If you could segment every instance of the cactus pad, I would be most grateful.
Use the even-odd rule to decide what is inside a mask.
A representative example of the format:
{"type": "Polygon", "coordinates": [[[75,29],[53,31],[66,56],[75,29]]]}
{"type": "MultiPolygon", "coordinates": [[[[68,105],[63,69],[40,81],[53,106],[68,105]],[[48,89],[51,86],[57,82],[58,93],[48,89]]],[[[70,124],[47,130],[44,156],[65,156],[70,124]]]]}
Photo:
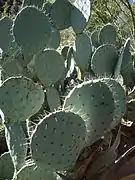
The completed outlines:
{"type": "Polygon", "coordinates": [[[33,81],[27,78],[23,77],[12,77],[5,80],[0,88],[0,106],[5,116],[5,122],[17,122],[24,121],[31,116],[38,112],[42,105],[44,101],[44,93],[40,85],[35,84],[33,81]]]}
{"type": "Polygon", "coordinates": [[[89,64],[90,64],[90,60],[92,52],[92,47],[90,39],[85,33],[81,33],[83,34],[78,34],[76,38],[75,43],[73,49],[74,51],[73,52],[75,60],[77,64],[80,68],[80,69],[84,70],[88,70],[89,64]]]}
{"type": "Polygon", "coordinates": [[[116,45],[117,44],[116,40],[117,34],[115,27],[109,23],[107,25],[103,26],[103,29],[102,27],[99,33],[99,42],[102,44],[111,44],[116,45]]]}
{"type": "Polygon", "coordinates": [[[66,0],[67,1],[63,0],[56,0],[52,6],[50,11],[49,15],[51,19],[57,28],[57,29],[62,30],[70,27],[71,25],[71,17],[70,19],[71,13],[71,4],[66,0]]]}
{"type": "Polygon", "coordinates": [[[86,134],[85,124],[81,117],[71,112],[60,111],[49,115],[44,118],[39,124],[32,137],[31,144],[32,156],[35,161],[38,165],[42,167],[47,166],[56,170],[62,170],[67,169],[72,167],[76,161],[81,149],[84,145],[85,141],[85,132],[86,134]]]}
{"type": "Polygon", "coordinates": [[[95,74],[99,76],[112,75],[113,75],[117,61],[117,53],[115,47],[113,45],[109,45],[110,44],[106,45],[102,45],[98,47],[95,51],[92,56],[91,63],[91,67],[95,74]]]}
{"type": "Polygon", "coordinates": [[[89,19],[91,11],[91,4],[89,0],[75,0],[74,4],[73,2],[73,7],[71,13],[71,24],[73,28],[73,30],[77,33],[81,33],[84,29],[89,19]]]}
{"type": "Polygon", "coordinates": [[[55,87],[48,87],[46,91],[47,101],[51,112],[54,112],[52,111],[59,110],[57,109],[61,107],[61,103],[59,93],[55,87]]]}
{"type": "Polygon", "coordinates": [[[86,123],[88,136],[89,145],[90,145],[101,137],[104,133],[110,129],[110,125],[113,119],[114,111],[114,102],[112,94],[110,90],[105,83],[102,82],[97,80],[93,80],[95,81],[91,81],[85,82],[73,88],[66,98],[64,104],[64,108],[67,108],[74,112],[78,114],[83,118],[86,123]]]}
{"type": "Polygon", "coordinates": [[[50,85],[55,83],[59,80],[65,69],[64,59],[57,51],[53,50],[46,50],[36,56],[35,59],[35,70],[37,75],[41,82],[45,85],[50,85]]]}
{"type": "Polygon", "coordinates": [[[24,7],[17,15],[14,21],[13,28],[13,34],[15,38],[15,40],[22,48],[26,54],[35,54],[35,52],[42,51],[45,47],[49,41],[51,33],[51,26],[45,14],[38,10],[37,8],[33,7],[29,6],[31,7],[24,7]]]}

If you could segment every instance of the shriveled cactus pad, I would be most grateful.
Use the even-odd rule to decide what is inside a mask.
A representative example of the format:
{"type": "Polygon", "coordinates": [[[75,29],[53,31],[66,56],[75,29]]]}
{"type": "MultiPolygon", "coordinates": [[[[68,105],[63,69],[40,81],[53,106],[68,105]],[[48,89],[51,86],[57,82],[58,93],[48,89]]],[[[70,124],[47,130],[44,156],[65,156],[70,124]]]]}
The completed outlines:
{"type": "Polygon", "coordinates": [[[31,144],[32,156],[36,163],[41,167],[48,166],[48,168],[52,168],[56,170],[63,170],[72,167],[76,161],[77,158],[80,152],[81,148],[83,148],[85,141],[85,132],[86,134],[85,123],[81,117],[71,112],[59,111],[60,112],[53,113],[44,118],[39,124],[32,137],[31,144]]]}
{"type": "Polygon", "coordinates": [[[44,93],[40,85],[36,84],[30,79],[23,77],[12,77],[5,80],[0,88],[0,106],[5,116],[5,121],[8,122],[17,122],[24,121],[31,116],[37,112],[41,107],[43,103],[44,99],[44,93]]]}

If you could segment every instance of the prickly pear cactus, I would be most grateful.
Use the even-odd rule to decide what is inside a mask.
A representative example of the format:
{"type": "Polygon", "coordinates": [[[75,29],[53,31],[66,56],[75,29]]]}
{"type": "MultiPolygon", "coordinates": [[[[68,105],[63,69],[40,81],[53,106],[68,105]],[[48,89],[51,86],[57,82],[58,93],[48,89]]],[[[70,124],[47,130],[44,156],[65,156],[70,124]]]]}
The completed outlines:
{"type": "Polygon", "coordinates": [[[117,36],[117,33],[115,27],[109,23],[107,25],[103,26],[103,29],[102,27],[99,33],[99,42],[102,44],[112,44],[116,46],[117,44],[116,40],[117,36]]]}
{"type": "Polygon", "coordinates": [[[85,123],[82,118],[74,113],[70,112],[63,111],[59,111],[51,114],[47,116],[43,119],[41,121],[34,132],[31,140],[31,144],[32,156],[36,164],[42,168],[47,166],[49,169],[60,170],[64,170],[72,167],[75,163],[79,154],[85,143],[85,136],[86,130],[85,123]]]}
{"type": "Polygon", "coordinates": [[[73,29],[76,33],[80,33],[83,32],[84,28],[85,28],[90,17],[91,11],[91,2],[88,0],[75,0],[73,3],[73,7],[71,13],[71,24],[73,29]]]}
{"type": "Polygon", "coordinates": [[[95,50],[95,51],[92,56],[91,61],[91,67],[95,74],[99,76],[110,76],[114,74],[115,68],[117,61],[118,57],[117,56],[117,52],[114,46],[113,45],[105,44],[100,46],[95,50]]]}
{"type": "MultiPolygon", "coordinates": [[[[133,88],[135,84],[135,72],[132,60],[132,55],[130,45],[130,39],[128,38],[122,48],[120,48],[115,27],[110,23],[96,29],[92,33],[88,31],[87,24],[89,20],[91,11],[91,0],[85,0],[23,0],[22,4],[17,13],[12,17],[3,17],[0,22],[0,113],[2,126],[5,131],[5,138],[7,145],[8,154],[3,154],[0,158],[0,180],[8,179],[9,180],[57,180],[56,171],[60,174],[64,172],[63,179],[82,179],[86,168],[91,161],[92,155],[90,149],[96,144],[100,144],[100,149],[104,149],[103,145],[110,146],[112,140],[105,144],[107,134],[113,134],[112,129],[116,129],[121,124],[121,120],[125,118],[125,112],[130,109],[129,117],[133,119],[134,102],[133,98],[127,105],[126,96],[127,87],[133,88]],[[70,35],[72,40],[68,40],[67,34],[68,30],[70,35]],[[76,173],[79,177],[73,177],[76,173]]],[[[111,151],[105,150],[98,159],[93,171],[98,171],[102,168],[110,165],[116,158],[116,151],[111,147],[111,151]]]]}
{"type": "Polygon", "coordinates": [[[56,83],[61,77],[65,69],[65,62],[63,57],[55,50],[49,49],[51,50],[46,50],[39,54],[35,57],[35,70],[38,77],[42,83],[46,86],[48,86],[56,83]]]}
{"type": "Polygon", "coordinates": [[[30,79],[23,77],[11,77],[4,81],[0,88],[0,106],[5,116],[5,122],[9,122],[12,123],[24,121],[31,116],[38,112],[42,105],[44,101],[44,91],[43,91],[41,86],[37,84],[36,84],[30,79]]]}
{"type": "Polygon", "coordinates": [[[71,4],[67,1],[63,0],[65,1],[61,0],[56,0],[54,4],[53,4],[49,13],[49,15],[53,23],[56,27],[57,29],[62,30],[70,27],[71,25],[71,8],[72,8],[71,4]]]}
{"type": "Polygon", "coordinates": [[[112,93],[105,83],[102,82],[98,80],[93,80],[95,81],[91,81],[85,82],[73,88],[66,98],[63,107],[68,109],[80,115],[84,120],[86,124],[87,130],[88,142],[90,145],[103,135],[106,132],[110,129],[110,125],[113,120],[114,110],[114,100],[112,94],[112,93]]]}
{"type": "Polygon", "coordinates": [[[80,68],[81,69],[85,71],[88,70],[90,63],[90,61],[92,53],[92,47],[91,42],[89,36],[86,35],[88,34],[83,33],[82,34],[78,34],[76,37],[75,43],[73,49],[74,58],[77,64],[80,68]]]}
{"type": "Polygon", "coordinates": [[[51,112],[53,112],[61,108],[61,102],[59,93],[55,87],[48,87],[46,91],[47,101],[51,112]]]}
{"type": "Polygon", "coordinates": [[[39,52],[43,50],[48,43],[51,35],[51,25],[49,22],[47,17],[39,10],[35,7],[31,6],[26,7],[22,8],[17,15],[14,21],[13,26],[13,33],[15,40],[19,46],[21,46],[25,54],[35,54],[35,52],[39,52]]]}

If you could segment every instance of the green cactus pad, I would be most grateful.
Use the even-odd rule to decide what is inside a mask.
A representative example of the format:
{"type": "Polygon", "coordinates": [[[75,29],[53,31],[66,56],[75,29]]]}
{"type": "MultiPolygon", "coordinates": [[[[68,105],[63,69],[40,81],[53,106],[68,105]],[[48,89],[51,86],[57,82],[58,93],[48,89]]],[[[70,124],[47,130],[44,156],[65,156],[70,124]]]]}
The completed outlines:
{"type": "Polygon", "coordinates": [[[15,123],[16,124],[7,123],[5,125],[4,123],[5,131],[5,135],[8,148],[14,165],[15,169],[19,169],[18,170],[25,164],[25,157],[26,159],[28,145],[27,144],[27,140],[23,130],[19,124],[15,123]]]}
{"type": "Polygon", "coordinates": [[[83,118],[86,123],[87,127],[88,143],[90,145],[104,135],[104,133],[110,129],[110,125],[113,120],[114,112],[114,100],[112,94],[112,93],[106,84],[98,80],[95,80],[91,81],[85,82],[75,87],[67,96],[64,103],[63,108],[67,108],[74,112],[78,114],[83,118]]]}
{"type": "Polygon", "coordinates": [[[74,58],[77,64],[80,68],[80,69],[84,70],[88,70],[89,64],[90,64],[90,60],[92,52],[92,47],[90,39],[85,33],[81,33],[83,34],[78,34],[76,37],[75,43],[73,49],[74,58]]]}
{"type": "Polygon", "coordinates": [[[31,80],[27,78],[23,77],[12,77],[5,80],[0,88],[0,106],[5,116],[5,122],[18,122],[25,121],[25,120],[33,115],[38,112],[42,105],[44,101],[44,92],[41,87],[40,85],[34,84],[35,83],[31,80]]]}
{"type": "Polygon", "coordinates": [[[109,76],[114,74],[115,67],[117,62],[117,53],[115,47],[113,45],[109,45],[109,44],[107,45],[102,45],[98,47],[95,51],[92,56],[91,63],[91,67],[95,74],[99,76],[105,76],[105,75],[109,76]]]}
{"type": "Polygon", "coordinates": [[[13,176],[14,172],[14,166],[9,152],[7,152],[3,154],[0,156],[0,179],[3,180],[11,180],[13,176]]]}
{"type": "Polygon", "coordinates": [[[13,180],[57,180],[56,175],[57,177],[56,173],[49,171],[45,170],[45,168],[36,167],[36,166],[32,164],[33,165],[27,165],[21,168],[17,173],[18,174],[14,174],[13,180]]]}
{"type": "Polygon", "coordinates": [[[44,0],[24,0],[23,2],[23,6],[27,6],[34,5],[41,8],[43,6],[44,0]]]}
{"type": "Polygon", "coordinates": [[[117,33],[115,28],[112,24],[108,23],[107,25],[103,26],[103,29],[102,27],[99,33],[99,42],[102,44],[111,44],[115,45],[118,43],[116,41],[117,33]]]}
{"type": "Polygon", "coordinates": [[[49,15],[50,13],[50,17],[53,22],[57,28],[57,29],[62,30],[70,27],[71,25],[71,17],[70,19],[71,13],[71,7],[72,7],[70,3],[66,0],[56,0],[52,6],[49,15]]]}
{"type": "Polygon", "coordinates": [[[58,170],[64,170],[72,167],[75,163],[79,154],[81,149],[83,148],[85,141],[85,137],[86,129],[85,124],[81,117],[71,112],[60,111],[51,114],[47,116],[41,121],[37,127],[37,128],[33,134],[31,142],[32,157],[38,165],[42,167],[47,166],[57,171],[58,170]]]}
{"type": "Polygon", "coordinates": [[[71,13],[71,23],[73,30],[77,33],[81,33],[84,29],[89,19],[91,11],[91,4],[89,0],[75,0],[74,4],[73,2],[73,7],[71,13]]]}
{"type": "Polygon", "coordinates": [[[59,93],[55,87],[48,87],[46,91],[46,94],[49,107],[51,112],[56,111],[54,110],[59,110],[57,109],[61,107],[61,103],[59,93]]]}
{"type": "Polygon", "coordinates": [[[48,43],[50,38],[51,32],[51,26],[47,18],[44,13],[43,13],[36,8],[31,6],[29,7],[24,7],[17,15],[14,21],[13,28],[13,34],[15,38],[15,40],[22,48],[26,54],[34,54],[38,52],[43,50],[48,43]]]}
{"type": "Polygon", "coordinates": [[[13,36],[11,34],[11,30],[13,22],[9,17],[2,17],[4,18],[0,19],[0,47],[3,51],[4,53],[8,51],[11,45],[13,40],[13,36]]]}
{"type": "Polygon", "coordinates": [[[47,45],[48,48],[52,48],[57,49],[59,47],[60,43],[60,33],[56,28],[52,28],[51,35],[50,39],[47,45]]]}
{"type": "Polygon", "coordinates": [[[126,109],[126,94],[124,89],[117,81],[113,79],[106,78],[102,81],[105,82],[107,84],[110,90],[113,94],[115,108],[114,111],[114,116],[113,121],[111,127],[112,125],[112,129],[113,128],[120,123],[122,117],[125,113],[126,109]]]}
{"type": "Polygon", "coordinates": [[[55,83],[59,80],[65,69],[64,59],[57,51],[53,50],[46,50],[36,56],[35,59],[35,70],[37,75],[41,82],[45,85],[50,85],[55,83]]]}
{"type": "Polygon", "coordinates": [[[99,31],[97,29],[93,31],[91,35],[91,37],[92,45],[97,48],[99,45],[99,38],[98,40],[99,31]]]}

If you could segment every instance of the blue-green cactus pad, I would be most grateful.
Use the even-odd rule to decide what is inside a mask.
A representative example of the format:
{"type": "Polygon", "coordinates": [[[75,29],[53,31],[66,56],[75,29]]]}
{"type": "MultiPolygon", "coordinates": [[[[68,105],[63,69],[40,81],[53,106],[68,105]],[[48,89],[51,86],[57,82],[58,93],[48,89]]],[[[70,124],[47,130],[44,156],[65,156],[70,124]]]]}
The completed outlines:
{"type": "Polygon", "coordinates": [[[90,39],[87,35],[88,34],[83,33],[82,34],[78,34],[76,37],[75,43],[73,49],[74,58],[77,64],[80,68],[80,69],[84,70],[88,70],[89,64],[90,64],[90,60],[92,53],[92,47],[90,39]]]}
{"type": "Polygon", "coordinates": [[[43,168],[37,167],[34,165],[27,165],[23,167],[17,172],[18,173],[14,175],[13,180],[57,180],[56,175],[54,172],[48,171],[44,168],[46,167],[43,168]]]}
{"type": "Polygon", "coordinates": [[[73,28],[73,30],[77,33],[81,33],[84,29],[89,19],[91,11],[91,2],[88,0],[75,0],[75,3],[74,1],[71,13],[71,24],[73,28]]]}
{"type": "Polygon", "coordinates": [[[115,28],[112,24],[108,23],[108,24],[102,27],[99,33],[99,42],[102,44],[110,44],[117,45],[116,39],[117,37],[117,33],[115,28]]]}
{"type": "Polygon", "coordinates": [[[4,18],[0,19],[0,48],[2,49],[4,53],[8,51],[12,43],[13,39],[13,37],[11,33],[11,30],[13,22],[12,19],[11,19],[8,17],[2,17],[4,18]]]}
{"type": "Polygon", "coordinates": [[[13,176],[14,172],[14,166],[9,152],[7,152],[3,154],[0,156],[0,180],[11,180],[13,176]]]}
{"type": "Polygon", "coordinates": [[[74,165],[76,161],[81,149],[84,147],[86,130],[85,123],[80,116],[77,115],[71,112],[60,111],[51,114],[47,116],[42,120],[41,121],[37,127],[37,128],[33,134],[31,142],[32,157],[38,165],[42,167],[47,166],[56,170],[62,170],[70,168],[74,165]]]}
{"type": "Polygon", "coordinates": [[[11,77],[4,81],[1,87],[0,88],[0,106],[5,116],[5,122],[18,122],[25,121],[25,120],[33,115],[38,112],[42,105],[44,101],[44,92],[42,89],[40,85],[36,84],[30,79],[23,77],[11,77]]]}
{"type": "Polygon", "coordinates": [[[113,45],[105,44],[106,45],[102,45],[98,47],[95,51],[92,56],[91,63],[91,67],[95,74],[99,76],[103,76],[107,75],[108,76],[113,75],[117,61],[117,53],[116,49],[113,45]]]}
{"type": "Polygon", "coordinates": [[[50,11],[49,15],[51,19],[57,28],[57,29],[62,30],[70,27],[71,25],[71,7],[72,7],[70,3],[66,0],[56,0],[52,6],[50,11]]]}
{"type": "Polygon", "coordinates": [[[17,15],[14,21],[13,28],[13,34],[15,38],[15,40],[23,49],[26,54],[35,54],[35,53],[43,50],[48,43],[50,38],[51,32],[51,26],[46,16],[46,15],[36,8],[29,6],[31,7],[26,7],[22,8],[20,12],[17,15]]]}
{"type": "Polygon", "coordinates": [[[63,73],[65,69],[65,65],[63,56],[60,55],[57,51],[53,50],[46,50],[36,56],[35,59],[35,70],[37,75],[41,82],[45,85],[50,85],[55,83],[59,80],[63,73]]]}
{"type": "Polygon", "coordinates": [[[87,127],[88,141],[89,145],[90,145],[101,137],[104,133],[110,129],[110,125],[113,120],[114,112],[114,100],[111,92],[107,85],[99,80],[95,80],[93,81],[88,81],[74,87],[65,99],[64,105],[63,108],[67,108],[74,112],[78,114],[83,118],[86,123],[87,127]]]}
{"type": "Polygon", "coordinates": [[[46,91],[47,101],[51,112],[55,112],[54,111],[59,109],[61,106],[61,102],[59,93],[55,87],[48,87],[46,91]]]}
{"type": "Polygon", "coordinates": [[[5,129],[5,135],[8,148],[14,165],[15,169],[19,169],[18,170],[22,167],[23,167],[25,163],[25,159],[27,154],[27,150],[28,146],[26,137],[23,130],[20,125],[21,124],[14,123],[16,124],[8,123],[4,125],[5,129]]]}

